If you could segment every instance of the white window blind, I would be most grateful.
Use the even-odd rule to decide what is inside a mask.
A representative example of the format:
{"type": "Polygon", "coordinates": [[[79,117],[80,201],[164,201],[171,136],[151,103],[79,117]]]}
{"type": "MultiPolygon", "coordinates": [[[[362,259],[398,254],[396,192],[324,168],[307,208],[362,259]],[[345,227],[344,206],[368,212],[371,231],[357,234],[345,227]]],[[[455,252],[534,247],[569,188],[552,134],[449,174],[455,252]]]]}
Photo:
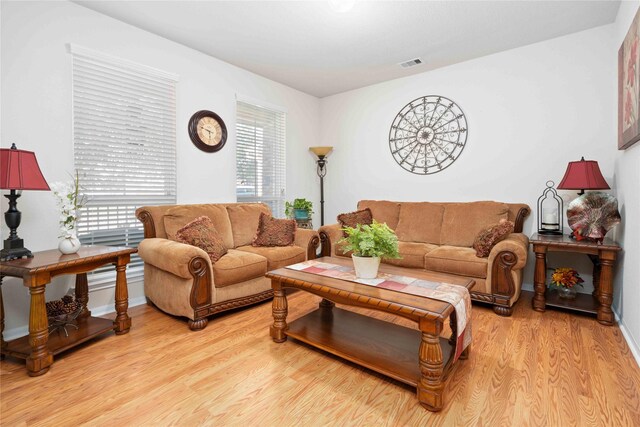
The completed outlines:
{"type": "Polygon", "coordinates": [[[263,202],[270,206],[272,213],[275,217],[284,217],[284,205],[286,196],[285,151],[286,129],[286,113],[241,101],[237,101],[237,112],[236,137],[237,141],[236,156],[237,170],[236,193],[238,202],[263,202]]]}
{"type": "MultiPolygon", "coordinates": [[[[176,122],[175,89],[176,77],[157,70],[104,55],[71,45],[73,60],[73,118],[75,167],[79,174],[81,186],[88,199],[86,207],[82,210],[77,229],[80,241],[84,244],[136,247],[143,238],[143,227],[135,216],[136,207],[147,205],[176,204],[176,122]]],[[[115,274],[112,267],[106,267],[89,276],[90,285],[94,288],[107,284],[113,285],[115,274]]],[[[126,272],[129,280],[140,278],[143,273],[143,261],[135,254],[126,272]]]]}

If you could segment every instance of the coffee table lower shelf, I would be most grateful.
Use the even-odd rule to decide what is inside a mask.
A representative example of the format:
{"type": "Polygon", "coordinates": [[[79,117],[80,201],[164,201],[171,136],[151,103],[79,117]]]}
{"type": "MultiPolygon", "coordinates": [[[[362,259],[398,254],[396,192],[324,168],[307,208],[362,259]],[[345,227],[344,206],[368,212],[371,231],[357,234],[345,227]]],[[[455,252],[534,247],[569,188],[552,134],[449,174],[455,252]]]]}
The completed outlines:
{"type": "MultiPolygon", "coordinates": [[[[290,337],[411,386],[416,387],[421,375],[418,362],[421,337],[420,331],[365,316],[336,307],[332,309],[320,308],[290,323],[286,335],[290,337]]],[[[446,375],[452,353],[452,347],[445,338],[440,338],[446,375]]]]}

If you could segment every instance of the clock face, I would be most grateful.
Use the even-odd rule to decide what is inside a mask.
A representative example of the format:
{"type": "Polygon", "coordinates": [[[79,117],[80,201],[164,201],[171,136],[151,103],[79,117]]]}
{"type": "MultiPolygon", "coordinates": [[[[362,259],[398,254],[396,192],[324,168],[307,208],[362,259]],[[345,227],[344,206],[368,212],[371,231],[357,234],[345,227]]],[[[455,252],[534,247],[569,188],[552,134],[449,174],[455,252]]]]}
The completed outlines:
{"type": "Polygon", "coordinates": [[[219,144],[222,137],[222,129],[220,125],[214,118],[210,117],[204,117],[197,122],[197,132],[199,137],[201,141],[208,145],[213,146],[219,144]]]}
{"type": "Polygon", "coordinates": [[[466,143],[468,132],[466,118],[459,106],[452,101],[442,96],[425,96],[414,100],[401,109],[392,123],[389,135],[389,144],[392,156],[401,167],[410,172],[417,174],[432,174],[442,171],[453,163],[461,153],[466,143]]]}
{"type": "Polygon", "coordinates": [[[201,150],[207,152],[214,152],[220,150],[226,142],[227,134],[226,126],[223,120],[215,113],[206,110],[202,110],[195,113],[190,119],[188,128],[190,137],[193,143],[201,150]]]}

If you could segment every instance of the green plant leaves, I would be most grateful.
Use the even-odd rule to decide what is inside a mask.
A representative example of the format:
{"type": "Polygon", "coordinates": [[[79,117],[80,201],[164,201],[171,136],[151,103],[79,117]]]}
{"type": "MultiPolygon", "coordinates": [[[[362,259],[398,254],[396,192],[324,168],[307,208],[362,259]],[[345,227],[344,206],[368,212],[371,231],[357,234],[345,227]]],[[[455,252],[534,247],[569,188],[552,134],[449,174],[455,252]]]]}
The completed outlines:
{"type": "Polygon", "coordinates": [[[348,235],[338,243],[346,242],[343,251],[353,251],[356,256],[373,257],[400,258],[398,250],[398,240],[395,232],[384,223],[378,223],[375,219],[371,225],[363,225],[359,224],[355,227],[346,227],[342,229],[348,235]]]}

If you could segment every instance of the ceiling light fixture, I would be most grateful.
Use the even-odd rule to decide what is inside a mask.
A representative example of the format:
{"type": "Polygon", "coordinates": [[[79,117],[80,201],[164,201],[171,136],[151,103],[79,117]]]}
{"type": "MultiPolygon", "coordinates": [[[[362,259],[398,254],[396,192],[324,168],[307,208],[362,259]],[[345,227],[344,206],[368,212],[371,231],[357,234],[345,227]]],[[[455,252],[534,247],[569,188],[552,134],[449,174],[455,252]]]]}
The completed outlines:
{"type": "Polygon", "coordinates": [[[333,11],[340,13],[345,13],[352,9],[355,3],[355,0],[328,0],[329,4],[329,5],[333,11]]]}

